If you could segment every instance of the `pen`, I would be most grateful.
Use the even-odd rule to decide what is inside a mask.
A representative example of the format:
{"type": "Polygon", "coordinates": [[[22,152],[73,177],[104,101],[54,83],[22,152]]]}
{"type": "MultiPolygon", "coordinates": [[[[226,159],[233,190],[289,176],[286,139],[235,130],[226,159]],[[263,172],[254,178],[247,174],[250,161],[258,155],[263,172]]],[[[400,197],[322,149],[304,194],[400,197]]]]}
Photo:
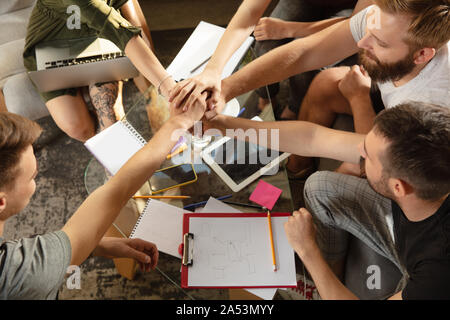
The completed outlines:
{"type": "Polygon", "coordinates": [[[273,265],[273,270],[276,271],[277,271],[276,260],[274,247],[273,236],[271,219],[271,215],[270,210],[267,209],[267,208],[263,208],[267,210],[267,214],[269,230],[270,239],[272,255],[273,265]]]}
{"type": "Polygon", "coordinates": [[[197,70],[203,65],[210,60],[212,56],[210,56],[197,66],[189,72],[191,73],[191,74],[195,72],[197,70]]]}
{"type": "MultiPolygon", "coordinates": [[[[183,209],[187,210],[188,209],[194,209],[200,206],[206,205],[205,204],[209,201],[203,201],[201,202],[195,203],[184,206],[183,209]]],[[[225,196],[223,196],[216,199],[218,200],[224,200],[232,197],[232,195],[227,195],[225,196]]]]}
{"type": "Polygon", "coordinates": [[[136,199],[188,199],[192,197],[188,196],[156,196],[149,195],[145,196],[134,196],[131,198],[136,199]]]}
{"type": "Polygon", "coordinates": [[[237,116],[238,117],[240,117],[246,109],[244,106],[239,112],[237,116]]]}
{"type": "Polygon", "coordinates": [[[229,201],[222,201],[225,203],[238,206],[248,207],[253,208],[262,209],[262,207],[257,205],[250,204],[240,203],[229,201]]]}

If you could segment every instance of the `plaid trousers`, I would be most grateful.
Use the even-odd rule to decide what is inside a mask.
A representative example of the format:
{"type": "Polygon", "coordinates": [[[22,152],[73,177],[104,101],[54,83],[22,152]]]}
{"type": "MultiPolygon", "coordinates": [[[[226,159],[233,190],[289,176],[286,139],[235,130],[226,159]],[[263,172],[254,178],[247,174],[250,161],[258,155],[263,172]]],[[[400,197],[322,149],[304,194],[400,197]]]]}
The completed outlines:
{"type": "Polygon", "coordinates": [[[392,212],[392,200],[379,194],[371,188],[367,180],[352,176],[331,172],[316,172],[305,183],[304,196],[307,209],[311,212],[317,229],[317,241],[325,259],[330,262],[345,259],[350,233],[361,240],[373,250],[391,261],[397,266],[404,276],[399,286],[399,290],[403,289],[407,276],[406,269],[399,259],[395,245],[392,212]]]}

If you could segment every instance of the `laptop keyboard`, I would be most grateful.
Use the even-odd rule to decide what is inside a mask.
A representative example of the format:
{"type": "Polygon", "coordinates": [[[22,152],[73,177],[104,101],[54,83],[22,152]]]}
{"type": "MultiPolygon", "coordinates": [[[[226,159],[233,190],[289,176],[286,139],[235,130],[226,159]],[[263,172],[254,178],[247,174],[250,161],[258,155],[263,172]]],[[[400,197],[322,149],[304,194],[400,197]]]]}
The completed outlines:
{"type": "Polygon", "coordinates": [[[115,59],[126,56],[123,52],[117,52],[113,53],[105,54],[87,57],[71,59],[67,60],[62,60],[47,62],[45,64],[45,69],[50,69],[63,67],[83,64],[103,61],[115,59]]]}

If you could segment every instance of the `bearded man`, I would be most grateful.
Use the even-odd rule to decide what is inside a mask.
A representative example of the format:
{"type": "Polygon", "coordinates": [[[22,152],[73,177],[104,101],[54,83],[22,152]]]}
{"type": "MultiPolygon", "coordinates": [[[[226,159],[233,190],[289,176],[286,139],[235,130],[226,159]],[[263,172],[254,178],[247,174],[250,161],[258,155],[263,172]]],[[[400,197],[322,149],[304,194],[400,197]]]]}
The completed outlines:
{"type": "MultiPolygon", "coordinates": [[[[222,81],[220,97],[215,107],[220,111],[229,100],[244,93],[262,86],[280,81],[297,74],[329,66],[348,57],[360,52],[361,66],[328,69],[320,73],[313,81],[300,109],[299,120],[307,121],[328,127],[332,127],[337,114],[351,114],[354,118],[355,129],[357,133],[369,133],[376,114],[385,108],[390,108],[408,101],[413,101],[447,106],[450,99],[450,59],[449,50],[450,30],[450,0],[374,0],[375,5],[369,7],[354,16],[307,37],[296,40],[270,51],[222,81]],[[377,83],[377,90],[371,90],[372,82],[377,83]]],[[[304,178],[314,170],[313,159],[297,156],[291,156],[287,165],[290,178],[304,178]]],[[[192,96],[188,99],[194,102],[197,98],[192,96]]]]}
{"type": "MultiPolygon", "coordinates": [[[[331,128],[338,114],[348,114],[353,116],[355,131],[362,134],[368,133],[372,128],[376,114],[386,108],[390,108],[408,101],[416,101],[447,106],[450,99],[450,57],[449,53],[450,17],[448,1],[411,1],[400,0],[394,1],[376,0],[377,5],[368,8],[350,21],[352,34],[359,47],[359,65],[328,69],[319,74],[312,84],[301,108],[299,120],[310,121],[331,128]]],[[[288,166],[291,176],[304,177],[314,166],[311,158],[292,156],[289,160],[288,166]]],[[[358,166],[345,163],[337,171],[343,173],[359,175],[360,171],[358,166]]]]}

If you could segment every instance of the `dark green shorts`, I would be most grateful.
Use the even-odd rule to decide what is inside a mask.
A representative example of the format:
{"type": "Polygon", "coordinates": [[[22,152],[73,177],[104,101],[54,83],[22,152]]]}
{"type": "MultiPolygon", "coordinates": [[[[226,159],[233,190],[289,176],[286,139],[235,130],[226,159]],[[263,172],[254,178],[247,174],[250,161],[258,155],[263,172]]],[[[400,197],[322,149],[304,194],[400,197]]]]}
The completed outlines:
{"type": "MultiPolygon", "coordinates": [[[[35,46],[39,43],[54,40],[61,40],[83,38],[91,37],[95,36],[107,39],[113,42],[123,51],[129,40],[141,32],[140,28],[132,26],[118,11],[121,6],[125,4],[128,0],[68,0],[64,1],[58,0],[38,0],[31,14],[28,27],[25,47],[23,55],[24,65],[29,72],[37,70],[35,54],[35,46]],[[71,15],[66,12],[69,5],[76,5],[80,10],[80,29],[69,29],[67,25],[67,21],[71,15]]],[[[70,88],[47,92],[40,92],[42,99],[46,102],[59,96],[66,95],[76,96],[79,88],[70,88]]]]}

